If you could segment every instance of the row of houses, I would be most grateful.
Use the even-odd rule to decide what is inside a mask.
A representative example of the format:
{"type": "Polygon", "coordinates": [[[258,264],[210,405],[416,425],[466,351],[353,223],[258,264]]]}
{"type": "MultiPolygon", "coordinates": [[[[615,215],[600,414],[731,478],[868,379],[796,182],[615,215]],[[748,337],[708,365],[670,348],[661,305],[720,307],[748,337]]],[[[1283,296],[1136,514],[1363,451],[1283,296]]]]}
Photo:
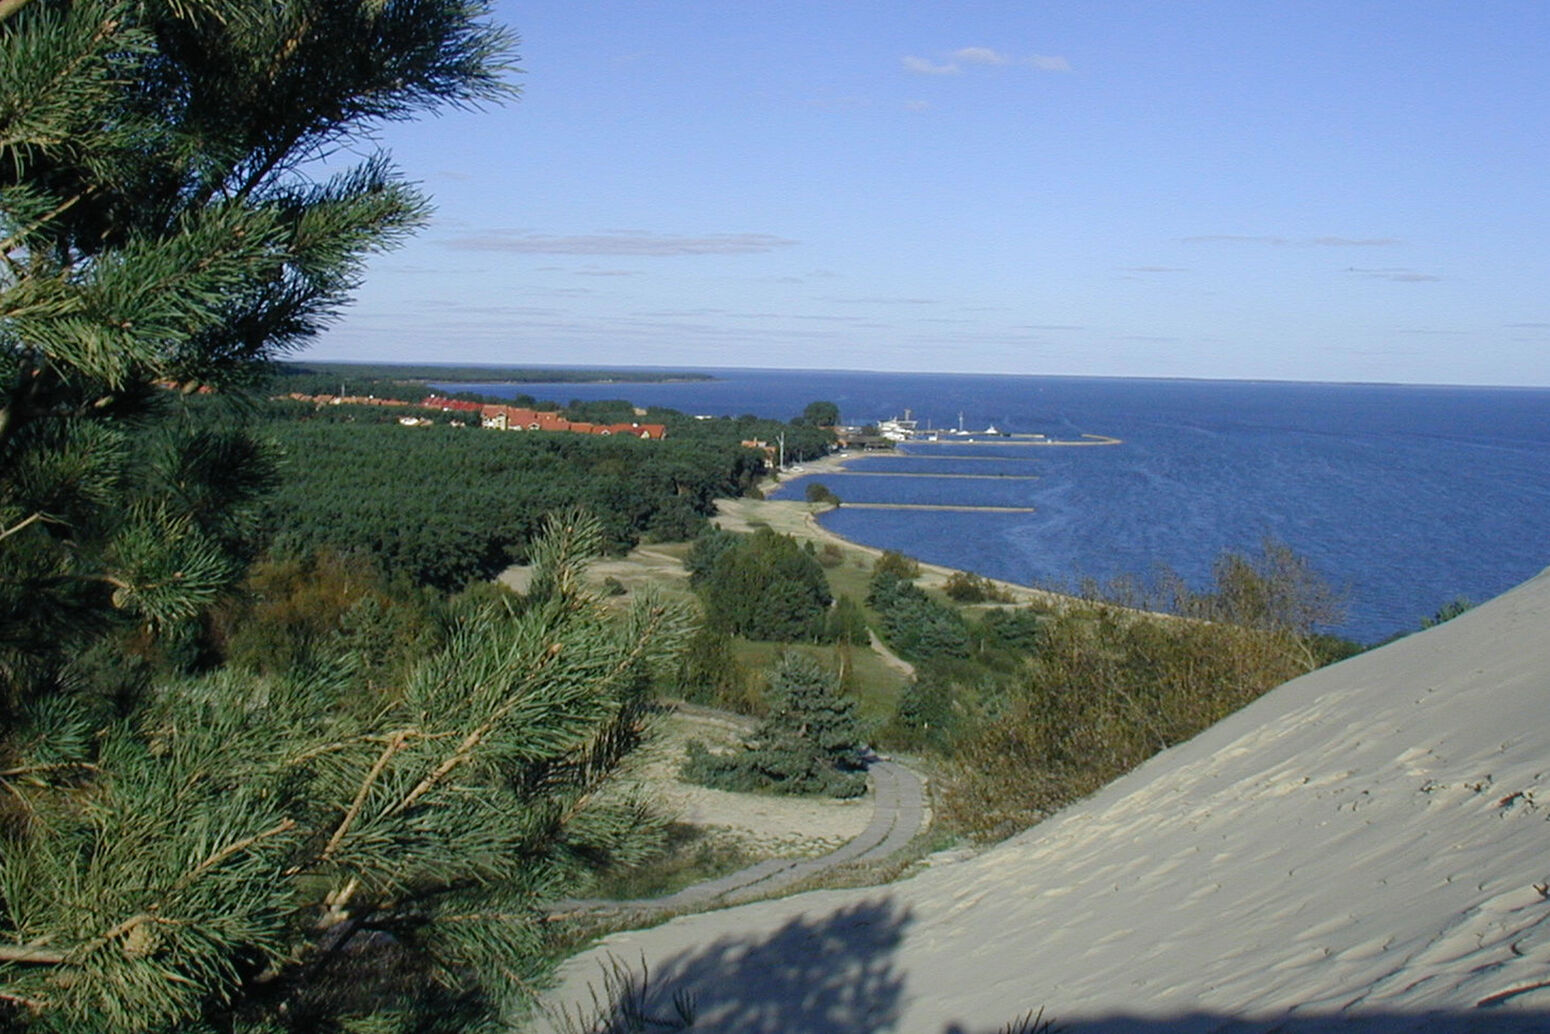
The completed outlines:
{"type": "Polygon", "coordinates": [[[455,412],[477,414],[482,427],[510,431],[544,431],[592,434],[604,436],[623,435],[650,440],[660,440],[666,437],[666,426],[659,424],[626,423],[600,424],[566,419],[556,412],[493,404],[486,404],[437,396],[429,396],[422,401],[421,406],[451,413],[455,412]]]}
{"type": "Polygon", "coordinates": [[[402,400],[369,396],[306,395],[298,392],[293,392],[283,396],[292,400],[312,403],[316,405],[339,405],[343,404],[394,407],[407,406],[411,404],[402,400]]]}

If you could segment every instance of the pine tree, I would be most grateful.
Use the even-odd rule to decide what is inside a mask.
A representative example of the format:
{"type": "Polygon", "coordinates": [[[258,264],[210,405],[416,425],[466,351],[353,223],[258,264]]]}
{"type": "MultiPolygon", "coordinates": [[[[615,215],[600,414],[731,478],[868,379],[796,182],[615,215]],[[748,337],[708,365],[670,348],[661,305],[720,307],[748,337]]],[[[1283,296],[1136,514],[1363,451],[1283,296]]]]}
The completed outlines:
{"type": "Polygon", "coordinates": [[[726,755],[711,754],[700,744],[691,742],[684,777],[722,789],[852,797],[865,792],[863,737],[853,701],[839,693],[835,678],[806,654],[783,654],[769,674],[769,713],[742,750],[726,755]]]}
{"type": "Polygon", "coordinates": [[[446,104],[466,104],[508,93],[500,79],[511,39],[485,22],[481,0],[3,0],[0,4],[0,708],[14,709],[70,680],[69,660],[117,621],[159,636],[196,614],[241,573],[243,528],[273,469],[264,449],[238,430],[194,432],[171,418],[176,395],[157,386],[230,392],[258,383],[270,360],[324,327],[356,284],[365,255],[396,243],[424,217],[425,204],[380,155],[318,181],[309,174],[314,160],[357,138],[375,122],[446,104]]]}
{"type": "Polygon", "coordinates": [[[273,476],[272,457],[239,429],[202,430],[177,418],[179,394],[208,389],[232,396],[262,381],[268,362],[322,328],[348,298],[367,254],[396,243],[424,217],[424,202],[380,155],[317,180],[315,159],[340,153],[378,121],[500,97],[511,41],[476,0],[0,0],[0,1027],[45,1031],[452,1030],[499,1016],[543,966],[541,905],[602,859],[631,857],[650,838],[639,804],[604,793],[603,779],[635,740],[651,668],[680,640],[678,613],[641,596],[627,619],[615,620],[580,587],[579,564],[600,542],[598,522],[575,515],[554,521],[534,554],[542,575],[521,608],[495,607],[458,627],[447,648],[417,665],[397,692],[372,697],[348,654],[273,678],[239,668],[147,681],[123,646],[173,643],[241,573],[251,550],[251,506],[273,476]]]}
{"type": "Polygon", "coordinates": [[[603,859],[629,862],[649,846],[650,819],[638,801],[599,793],[603,782],[638,737],[651,675],[683,639],[683,615],[642,595],[625,621],[612,620],[600,600],[581,591],[580,564],[602,541],[597,521],[574,514],[551,522],[537,548],[540,588],[518,615],[491,607],[412,673],[401,695],[365,719],[343,703],[360,688],[347,669],[321,669],[285,680],[264,680],[235,669],[163,686],[128,719],[104,729],[94,765],[77,768],[73,785],[54,778],[47,761],[1,773],[29,805],[28,828],[7,834],[0,857],[0,1014],[48,1031],[474,1030],[475,1021],[507,1015],[544,968],[543,902],[575,889],[577,879],[603,859]]]}

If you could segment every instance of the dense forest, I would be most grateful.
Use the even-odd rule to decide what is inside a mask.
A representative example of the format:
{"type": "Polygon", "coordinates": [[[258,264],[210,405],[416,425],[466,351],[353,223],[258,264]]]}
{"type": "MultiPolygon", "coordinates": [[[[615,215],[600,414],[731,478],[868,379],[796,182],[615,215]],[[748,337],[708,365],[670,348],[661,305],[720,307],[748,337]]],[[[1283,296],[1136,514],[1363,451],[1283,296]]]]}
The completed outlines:
{"type": "Polygon", "coordinates": [[[406,408],[300,403],[279,399],[242,414],[216,400],[190,403],[207,425],[236,419],[279,447],[279,481],[262,510],[261,529],[270,550],[278,556],[302,556],[322,548],[369,558],[385,574],[451,592],[528,559],[530,542],[547,512],[580,505],[601,520],[606,550],[619,553],[642,541],[679,541],[694,538],[714,511],[714,498],[745,495],[769,469],[765,452],[743,446],[742,441],[786,432],[788,451],[801,458],[828,450],[833,437],[825,430],[751,418],[697,420],[667,409],[639,419],[628,402],[596,402],[564,410],[571,418],[605,423],[662,418],[670,429],[666,441],[641,441],[628,437],[539,432],[509,433],[453,425],[446,414],[434,413],[434,426],[406,428],[398,423],[406,408]]]}

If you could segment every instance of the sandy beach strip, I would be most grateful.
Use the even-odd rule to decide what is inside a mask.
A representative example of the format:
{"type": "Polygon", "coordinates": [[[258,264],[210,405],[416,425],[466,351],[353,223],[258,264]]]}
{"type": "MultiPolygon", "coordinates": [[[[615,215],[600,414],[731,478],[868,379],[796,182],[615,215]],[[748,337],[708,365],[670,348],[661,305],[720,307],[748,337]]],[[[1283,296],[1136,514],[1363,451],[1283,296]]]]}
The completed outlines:
{"type": "MultiPolygon", "coordinates": [[[[886,551],[844,537],[823,526],[817,516],[835,508],[829,504],[808,502],[804,500],[739,498],[716,500],[718,515],[712,520],[717,526],[734,531],[748,532],[761,523],[780,533],[831,544],[876,558],[886,551]]],[[[772,477],[758,486],[766,495],[785,485],[807,478],[844,473],[847,461],[888,454],[882,453],[842,453],[804,462],[784,472],[778,481],[772,477]]],[[[1062,607],[1072,602],[1072,596],[988,577],[989,582],[1012,597],[1015,603],[1062,607]]],[[[959,569],[920,561],[923,587],[940,589],[959,569]]]]}

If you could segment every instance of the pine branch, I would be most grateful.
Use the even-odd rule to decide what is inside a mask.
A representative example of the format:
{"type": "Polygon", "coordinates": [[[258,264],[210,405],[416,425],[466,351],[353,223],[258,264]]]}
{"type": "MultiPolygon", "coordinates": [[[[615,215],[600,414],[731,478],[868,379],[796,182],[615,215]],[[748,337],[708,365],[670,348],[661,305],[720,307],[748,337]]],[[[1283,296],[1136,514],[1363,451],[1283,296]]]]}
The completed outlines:
{"type": "MultiPolygon", "coordinates": [[[[0,242],[0,253],[7,254],[22,243],[23,239],[32,234],[67,211],[86,197],[85,193],[81,192],[72,196],[41,217],[37,219],[30,225],[18,231],[0,242]]],[[[0,0],[1,5],[6,0],[0,0]]]]}
{"type": "Polygon", "coordinates": [[[410,734],[407,730],[391,734],[388,743],[368,772],[349,808],[318,858],[325,861],[331,857],[359,815],[371,789],[391,759],[403,747],[410,734]]]}
{"type": "Polygon", "coordinates": [[[207,872],[231,856],[246,850],[263,840],[289,832],[297,826],[296,821],[287,817],[274,827],[229,844],[213,853],[192,870],[179,879],[172,889],[175,891],[183,889],[207,872]]]}
{"type": "Polygon", "coordinates": [[[12,527],[4,530],[0,532],[0,541],[14,534],[19,532],[35,522],[45,519],[45,515],[40,512],[36,512],[12,527]]]}
{"type": "Polygon", "coordinates": [[[85,762],[61,762],[26,766],[5,770],[0,770],[0,779],[58,771],[69,770],[95,772],[99,770],[97,765],[85,762]]]}
{"type": "Polygon", "coordinates": [[[0,1001],[6,1001],[15,1003],[35,1013],[40,1012],[47,1008],[49,1003],[45,1000],[28,997],[7,992],[0,990],[0,1001]]]}
{"type": "Polygon", "coordinates": [[[64,962],[66,958],[65,953],[45,948],[42,942],[37,941],[27,945],[0,945],[0,962],[49,965],[56,965],[64,962]]]}
{"type": "MultiPolygon", "coordinates": [[[[505,717],[523,701],[519,695],[513,695],[498,708],[486,722],[466,735],[456,751],[443,760],[431,773],[426,776],[398,803],[382,812],[384,816],[401,814],[434,788],[452,771],[471,758],[473,753],[505,717]]],[[[547,648],[535,668],[535,674],[542,671],[561,651],[563,643],[555,642],[547,648]]]]}

